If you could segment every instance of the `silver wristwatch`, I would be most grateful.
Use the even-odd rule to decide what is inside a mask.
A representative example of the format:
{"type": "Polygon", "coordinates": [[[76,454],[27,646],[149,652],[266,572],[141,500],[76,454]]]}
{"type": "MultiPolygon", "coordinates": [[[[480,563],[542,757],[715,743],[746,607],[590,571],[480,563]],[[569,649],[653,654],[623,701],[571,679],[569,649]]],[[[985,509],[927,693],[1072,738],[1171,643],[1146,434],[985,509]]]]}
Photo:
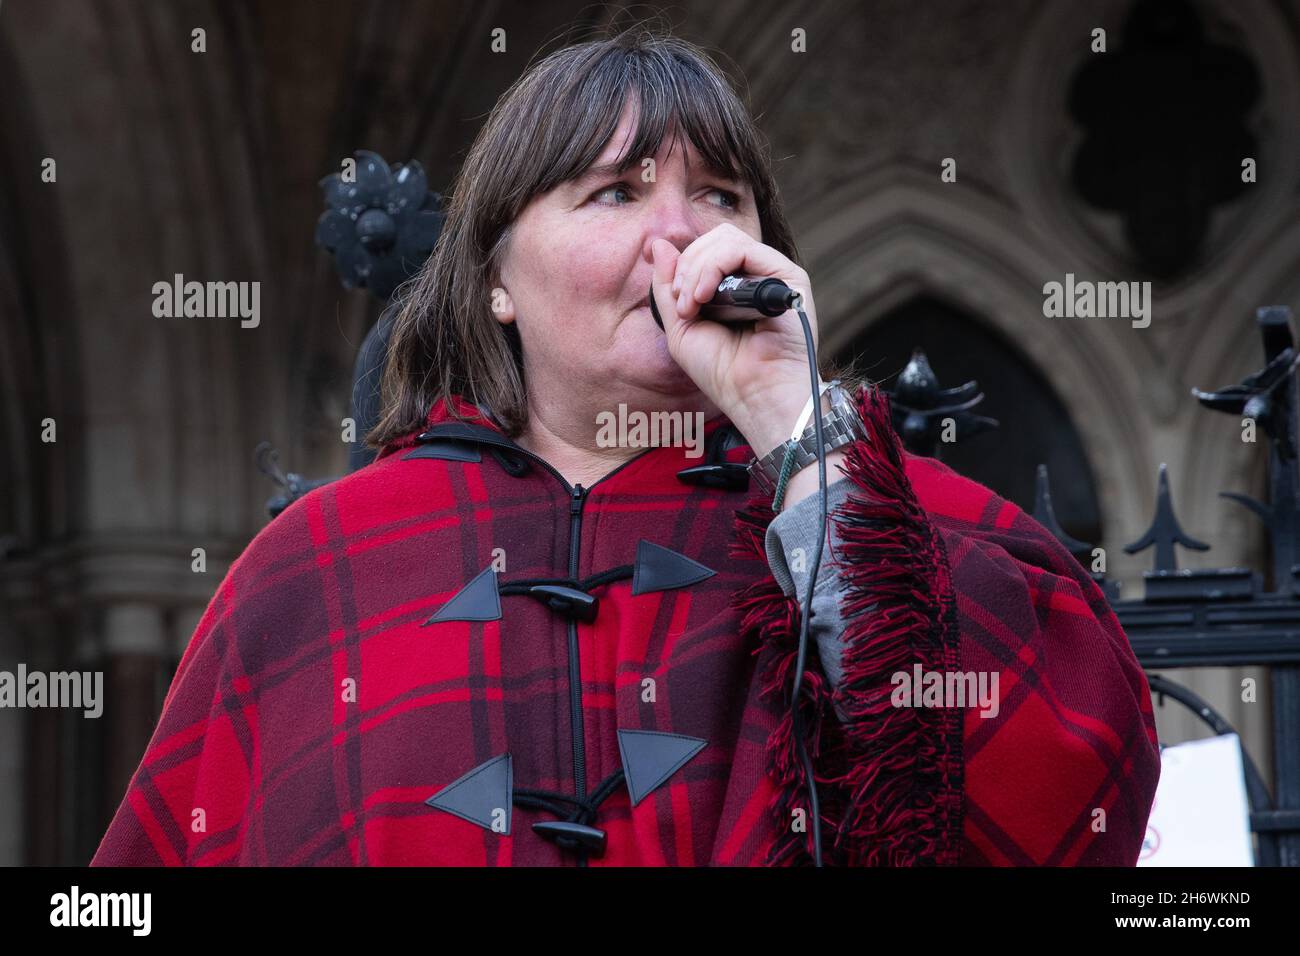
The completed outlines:
{"type": "MultiPolygon", "coordinates": [[[[788,449],[793,445],[795,449],[795,459],[790,474],[791,478],[803,468],[817,461],[815,422],[810,422],[798,440],[787,439],[760,459],[756,458],[749,464],[748,471],[764,495],[771,496],[775,494],[776,486],[788,449]]],[[[825,448],[828,453],[866,435],[858,412],[848,393],[835,382],[827,391],[830,401],[830,410],[822,414],[822,426],[825,448]]],[[[820,396],[816,406],[820,412],[820,396]]]]}

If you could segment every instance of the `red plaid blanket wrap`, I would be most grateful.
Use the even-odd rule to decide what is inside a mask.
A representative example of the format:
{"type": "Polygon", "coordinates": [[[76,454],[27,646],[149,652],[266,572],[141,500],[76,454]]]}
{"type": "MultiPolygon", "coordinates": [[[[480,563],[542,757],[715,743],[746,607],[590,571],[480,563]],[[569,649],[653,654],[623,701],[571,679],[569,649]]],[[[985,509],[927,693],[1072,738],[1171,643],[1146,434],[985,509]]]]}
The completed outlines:
{"type": "MultiPolygon", "coordinates": [[[[796,603],[783,595],[769,572],[762,540],[773,513],[757,496],[683,482],[678,471],[701,463],[679,447],[649,448],[592,486],[579,503],[559,474],[500,445],[505,436],[470,403],[455,401],[480,439],[455,443],[480,458],[410,457],[423,446],[416,432],[386,448],[375,463],[302,497],[259,533],[228,571],[203,615],[170,687],[157,728],[92,863],[96,865],[575,865],[788,865],[810,862],[806,789],[792,739],[789,696],[797,641],[796,603]],[[686,586],[635,594],[627,577],[590,587],[600,606],[592,621],[577,621],[524,594],[503,594],[498,620],[425,622],[482,571],[494,566],[498,583],[541,578],[585,578],[635,563],[643,540],[692,559],[715,573],[686,586]],[[515,805],[505,834],[426,803],[464,775],[508,753],[513,791],[554,794],[552,808],[515,805]],[[703,740],[703,747],[635,804],[620,779],[620,731],[647,731],[703,740]],[[589,796],[611,782],[584,821],[606,834],[602,857],[565,849],[530,825],[556,819],[562,795],[589,796]]],[[[1138,856],[1160,767],[1148,685],[1113,612],[1092,580],[1059,543],[1018,507],[934,460],[907,454],[890,428],[888,399],[870,385],[857,398],[869,438],[850,445],[844,469],[856,488],[835,516],[845,541],[822,558],[845,577],[844,682],[832,692],[810,647],[802,720],[818,777],[825,861],[832,864],[1132,865],[1138,856]],[[894,707],[892,674],[931,671],[998,672],[1000,703],[992,719],[969,707],[894,707]]],[[[466,435],[440,402],[429,412],[430,431],[466,435]]],[[[728,461],[747,462],[753,454],[743,445],[724,452],[728,461]]]]}

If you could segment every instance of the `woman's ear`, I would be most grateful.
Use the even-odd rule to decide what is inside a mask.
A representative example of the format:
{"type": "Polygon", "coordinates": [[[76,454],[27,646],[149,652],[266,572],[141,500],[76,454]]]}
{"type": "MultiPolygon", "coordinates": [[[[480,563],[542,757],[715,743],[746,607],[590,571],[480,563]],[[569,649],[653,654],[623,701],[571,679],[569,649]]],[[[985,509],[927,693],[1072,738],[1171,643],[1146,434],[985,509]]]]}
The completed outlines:
{"type": "Polygon", "coordinates": [[[496,284],[489,291],[489,304],[494,317],[504,325],[515,321],[516,315],[513,300],[506,289],[501,285],[498,277],[496,284]]]}

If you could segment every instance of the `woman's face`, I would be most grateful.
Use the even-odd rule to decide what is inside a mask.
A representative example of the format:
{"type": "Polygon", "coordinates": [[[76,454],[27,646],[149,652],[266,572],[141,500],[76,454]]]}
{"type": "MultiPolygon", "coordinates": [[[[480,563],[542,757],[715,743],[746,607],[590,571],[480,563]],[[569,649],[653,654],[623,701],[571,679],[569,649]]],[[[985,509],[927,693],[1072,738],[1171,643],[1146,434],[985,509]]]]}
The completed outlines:
{"type": "Polygon", "coordinates": [[[712,406],[670,356],[664,335],[652,318],[646,299],[653,273],[652,242],[661,237],[683,250],[698,236],[727,221],[761,241],[761,229],[750,185],[708,173],[694,147],[683,136],[675,140],[671,129],[654,160],[654,182],[644,182],[642,157],[623,175],[600,172],[597,167],[618,161],[634,130],[632,110],[625,108],[617,130],[595,163],[583,175],[534,198],[515,221],[500,271],[501,289],[494,300],[497,320],[518,323],[530,401],[534,408],[577,401],[587,406],[626,402],[630,409],[695,410],[712,406]]]}

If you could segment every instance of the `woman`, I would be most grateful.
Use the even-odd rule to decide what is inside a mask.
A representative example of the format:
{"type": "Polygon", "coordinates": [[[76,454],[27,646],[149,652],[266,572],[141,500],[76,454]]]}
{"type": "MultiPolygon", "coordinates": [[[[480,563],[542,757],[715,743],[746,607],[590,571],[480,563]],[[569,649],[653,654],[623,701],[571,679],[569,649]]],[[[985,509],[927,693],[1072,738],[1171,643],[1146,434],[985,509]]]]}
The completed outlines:
{"type": "Polygon", "coordinates": [[[718,67],[690,43],[637,31],[560,50],[529,70],[499,101],[464,163],[435,254],[405,294],[385,375],[386,414],[370,437],[376,462],[297,501],[252,541],[215,594],[178,669],[154,737],[93,862],[100,864],[786,865],[813,861],[816,830],[799,742],[815,765],[823,859],[832,864],[1134,864],[1159,773],[1148,686],[1103,595],[1063,548],[1018,508],[933,460],[904,454],[889,426],[888,403],[872,385],[845,392],[852,429],[826,458],[832,544],[818,572],[798,721],[790,712],[802,598],[819,540],[818,468],[804,465],[773,496],[749,487],[744,465],[784,445],[811,402],[805,338],[795,311],[740,329],[700,317],[723,275],[776,276],[798,291],[815,334],[816,310],[756,127],[718,67]],[[639,414],[703,429],[657,445],[608,427],[639,414]],[[651,285],[663,331],[647,309],[651,285]]]}

